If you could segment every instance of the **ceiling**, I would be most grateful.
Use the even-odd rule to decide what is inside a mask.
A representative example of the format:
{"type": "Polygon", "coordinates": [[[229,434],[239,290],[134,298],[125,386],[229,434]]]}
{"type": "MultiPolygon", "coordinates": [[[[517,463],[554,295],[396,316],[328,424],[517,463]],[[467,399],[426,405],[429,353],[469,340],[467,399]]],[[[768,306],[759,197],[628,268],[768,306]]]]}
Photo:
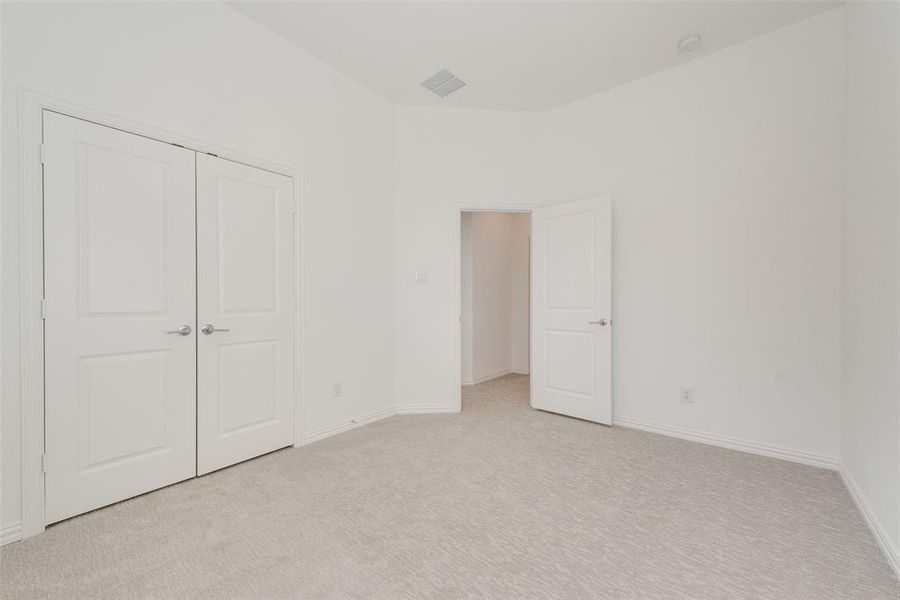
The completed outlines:
{"type": "Polygon", "coordinates": [[[719,1],[708,2],[455,2],[451,1],[431,2],[230,2],[231,7],[313,54],[374,91],[400,105],[443,106],[507,110],[542,111],[580,99],[833,8],[840,2],[719,1]],[[418,84],[446,67],[469,85],[442,99],[418,84]],[[687,57],[679,53],[678,41],[695,32],[703,37],[702,47],[687,57]]]}

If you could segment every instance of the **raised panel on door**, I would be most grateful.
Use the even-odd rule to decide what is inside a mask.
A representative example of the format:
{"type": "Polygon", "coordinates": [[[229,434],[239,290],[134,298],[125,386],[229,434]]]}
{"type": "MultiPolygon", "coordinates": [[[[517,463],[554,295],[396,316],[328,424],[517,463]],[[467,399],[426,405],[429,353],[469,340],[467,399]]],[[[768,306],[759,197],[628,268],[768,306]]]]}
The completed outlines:
{"type": "Polygon", "coordinates": [[[532,217],[532,407],[611,425],[611,217],[609,199],[599,198],[567,203],[535,210],[532,217]]]}
{"type": "Polygon", "coordinates": [[[202,474],[293,444],[294,413],[293,378],[294,333],[293,222],[293,181],[288,177],[208,155],[197,155],[198,200],[198,320],[201,330],[198,341],[198,472],[202,474]]]}
{"type": "Polygon", "coordinates": [[[44,177],[45,269],[46,519],[47,524],[195,476],[195,335],[166,334],[185,324],[195,329],[194,210],[194,155],[188,150],[48,111],[44,115],[44,177]]]}

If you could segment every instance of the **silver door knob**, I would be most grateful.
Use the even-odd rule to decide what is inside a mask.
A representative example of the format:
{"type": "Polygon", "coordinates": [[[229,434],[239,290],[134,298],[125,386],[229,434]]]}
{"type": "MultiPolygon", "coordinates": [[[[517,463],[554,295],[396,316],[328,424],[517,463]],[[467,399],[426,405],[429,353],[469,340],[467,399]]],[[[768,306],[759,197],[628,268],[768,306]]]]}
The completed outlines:
{"type": "Polygon", "coordinates": [[[183,325],[174,330],[166,331],[166,334],[176,334],[182,336],[187,336],[191,334],[192,328],[188,325],[183,325]]]}
{"type": "Polygon", "coordinates": [[[594,321],[590,321],[589,324],[596,324],[602,326],[609,326],[613,320],[609,319],[601,319],[594,321]]]}
{"type": "Polygon", "coordinates": [[[201,333],[206,335],[210,335],[215,332],[227,332],[231,329],[223,328],[217,328],[212,324],[205,324],[201,329],[201,333]]]}

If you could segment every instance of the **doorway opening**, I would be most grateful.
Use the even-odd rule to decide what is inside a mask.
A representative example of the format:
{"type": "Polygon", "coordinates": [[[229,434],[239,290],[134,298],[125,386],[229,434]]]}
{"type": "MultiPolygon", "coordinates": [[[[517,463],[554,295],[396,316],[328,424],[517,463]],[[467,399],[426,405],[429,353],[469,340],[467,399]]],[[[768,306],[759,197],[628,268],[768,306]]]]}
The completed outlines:
{"type": "Polygon", "coordinates": [[[463,211],[460,216],[460,319],[461,407],[463,411],[488,410],[498,407],[528,409],[530,393],[530,257],[531,212],[463,211]]]}

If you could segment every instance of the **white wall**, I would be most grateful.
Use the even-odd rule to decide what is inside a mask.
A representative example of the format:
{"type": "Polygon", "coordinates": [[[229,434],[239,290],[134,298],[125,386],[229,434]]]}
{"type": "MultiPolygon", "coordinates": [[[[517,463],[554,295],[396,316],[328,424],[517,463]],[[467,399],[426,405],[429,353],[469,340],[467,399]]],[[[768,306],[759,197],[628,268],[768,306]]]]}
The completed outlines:
{"type": "Polygon", "coordinates": [[[846,191],[844,207],[844,240],[843,385],[841,459],[843,471],[850,484],[858,492],[893,559],[894,567],[900,576],[900,188],[900,3],[851,2],[846,6],[847,78],[846,127],[846,191]]]}
{"type": "Polygon", "coordinates": [[[454,203],[526,202],[553,203],[604,193],[612,194],[614,205],[614,416],[751,443],[814,462],[837,461],[841,354],[841,231],[843,68],[843,12],[836,10],[548,113],[532,115],[458,110],[402,109],[398,110],[398,396],[403,401],[449,403],[453,322],[449,272],[449,207],[454,203]],[[414,270],[431,269],[432,288],[411,285],[414,270]],[[695,404],[678,401],[682,385],[695,388],[695,404]]]}
{"type": "Polygon", "coordinates": [[[549,202],[610,192],[614,203],[614,417],[782,448],[813,459],[834,461],[838,455],[841,355],[841,216],[843,112],[843,13],[838,9],[551,112],[543,123],[543,198],[549,202]],[[695,388],[693,405],[679,402],[680,387],[695,388]]]}
{"type": "Polygon", "coordinates": [[[530,252],[531,218],[528,213],[516,213],[512,215],[510,243],[512,264],[510,285],[511,303],[510,313],[511,327],[510,337],[511,351],[511,370],[516,373],[525,374],[529,373],[530,361],[530,252]]]}
{"type": "Polygon", "coordinates": [[[2,526],[15,526],[19,519],[19,438],[17,306],[17,89],[21,87],[300,169],[307,217],[306,332],[310,352],[305,361],[306,432],[318,432],[394,405],[394,290],[390,283],[394,278],[393,211],[394,106],[224,5],[217,3],[86,3],[82,4],[2,3],[3,246],[3,285],[2,526]],[[343,381],[343,398],[331,399],[331,385],[343,381]]]}
{"type": "Polygon", "coordinates": [[[398,404],[403,408],[438,411],[454,409],[459,381],[454,381],[455,339],[458,324],[453,295],[459,292],[452,264],[460,259],[452,251],[455,222],[453,214],[462,204],[469,207],[530,204],[538,198],[534,135],[538,114],[489,111],[398,107],[396,204],[397,382],[398,404]],[[430,271],[430,285],[415,285],[415,271],[430,271]]]}
{"type": "Polygon", "coordinates": [[[463,212],[461,220],[462,273],[466,283],[461,307],[462,327],[462,381],[464,385],[477,383],[512,372],[528,373],[528,329],[529,325],[528,304],[528,238],[530,230],[530,216],[525,213],[479,212],[463,212]]]}
{"type": "Polygon", "coordinates": [[[507,373],[511,366],[511,323],[510,319],[511,293],[510,289],[512,261],[509,245],[511,234],[510,219],[505,213],[486,212],[473,214],[473,261],[474,265],[473,310],[473,378],[475,382],[487,380],[507,373]]]}

